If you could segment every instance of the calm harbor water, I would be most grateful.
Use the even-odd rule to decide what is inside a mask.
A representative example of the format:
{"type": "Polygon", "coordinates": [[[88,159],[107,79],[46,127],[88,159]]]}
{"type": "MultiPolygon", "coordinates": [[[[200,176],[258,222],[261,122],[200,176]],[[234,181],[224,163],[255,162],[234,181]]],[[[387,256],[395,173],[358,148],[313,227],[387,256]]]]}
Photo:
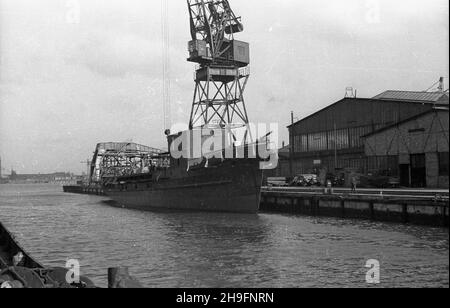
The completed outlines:
{"type": "Polygon", "coordinates": [[[107,268],[114,266],[129,266],[132,274],[148,287],[367,287],[365,262],[370,259],[378,259],[381,265],[381,287],[449,287],[449,231],[445,229],[337,219],[274,215],[269,214],[247,215],[167,212],[163,213],[143,212],[110,207],[103,197],[63,194],[60,186],[44,185],[0,185],[0,221],[13,232],[24,248],[35,258],[46,266],[64,266],[67,259],[78,259],[81,264],[82,275],[87,275],[100,286],[107,286],[107,268]]]}

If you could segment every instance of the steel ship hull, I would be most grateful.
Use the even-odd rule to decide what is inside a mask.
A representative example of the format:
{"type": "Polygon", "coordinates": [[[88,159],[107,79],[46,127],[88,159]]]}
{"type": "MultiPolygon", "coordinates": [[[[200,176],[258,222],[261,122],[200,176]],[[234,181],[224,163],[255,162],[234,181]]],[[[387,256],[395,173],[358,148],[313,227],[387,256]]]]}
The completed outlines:
{"type": "Polygon", "coordinates": [[[107,185],[104,189],[105,194],[115,201],[117,206],[125,208],[144,210],[176,210],[222,212],[239,213],[257,213],[259,209],[262,181],[262,171],[259,167],[259,159],[232,159],[228,160],[204,163],[195,167],[189,167],[187,160],[182,160],[178,166],[169,168],[166,174],[140,175],[118,179],[114,185],[107,185]]]}

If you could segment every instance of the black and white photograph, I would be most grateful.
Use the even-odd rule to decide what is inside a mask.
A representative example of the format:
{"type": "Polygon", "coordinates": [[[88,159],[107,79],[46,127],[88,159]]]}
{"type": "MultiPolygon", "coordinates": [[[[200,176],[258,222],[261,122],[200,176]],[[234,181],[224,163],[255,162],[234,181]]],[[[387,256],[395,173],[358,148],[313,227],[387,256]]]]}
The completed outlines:
{"type": "Polygon", "coordinates": [[[449,0],[0,0],[0,288],[145,289],[168,305],[281,304],[298,289],[449,288],[449,0]]]}

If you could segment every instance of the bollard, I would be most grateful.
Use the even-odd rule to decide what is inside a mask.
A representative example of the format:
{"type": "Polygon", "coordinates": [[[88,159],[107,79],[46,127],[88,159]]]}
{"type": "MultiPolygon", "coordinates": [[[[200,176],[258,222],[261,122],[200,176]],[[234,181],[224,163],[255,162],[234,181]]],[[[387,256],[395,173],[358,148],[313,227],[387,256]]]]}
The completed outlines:
{"type": "Polygon", "coordinates": [[[129,270],[126,266],[121,268],[109,268],[108,271],[108,288],[142,288],[142,285],[134,278],[129,274],[129,270]]]}
{"type": "Polygon", "coordinates": [[[369,211],[370,213],[369,212],[370,218],[371,220],[375,220],[374,202],[370,202],[369,205],[369,211]]]}
{"type": "Polygon", "coordinates": [[[447,209],[448,211],[448,206],[444,205],[442,205],[441,208],[441,226],[446,227],[448,222],[448,216],[447,209]]]}
{"type": "Polygon", "coordinates": [[[408,221],[408,205],[406,204],[402,204],[402,215],[403,223],[407,223],[408,221]]]}
{"type": "Polygon", "coordinates": [[[340,202],[341,210],[341,214],[342,218],[345,218],[346,217],[345,204],[345,200],[341,200],[340,202]]]}

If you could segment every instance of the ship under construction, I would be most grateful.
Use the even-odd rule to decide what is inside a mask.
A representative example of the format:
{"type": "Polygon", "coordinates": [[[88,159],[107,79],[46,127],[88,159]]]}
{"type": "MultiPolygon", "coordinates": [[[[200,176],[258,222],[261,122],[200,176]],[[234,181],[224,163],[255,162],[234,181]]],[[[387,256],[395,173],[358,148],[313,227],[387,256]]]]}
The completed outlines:
{"type": "Polygon", "coordinates": [[[258,146],[268,147],[268,136],[255,140],[250,132],[248,116],[243,96],[249,77],[250,51],[248,43],[233,38],[244,29],[241,19],[234,14],[227,0],[187,0],[192,40],[188,44],[189,56],[188,61],[198,64],[195,71],[195,86],[188,131],[174,134],[167,129],[168,150],[164,151],[134,144],[99,144],[91,164],[91,181],[101,184],[105,194],[114,200],[121,207],[146,210],[167,209],[246,213],[256,213],[259,209],[263,172],[261,165],[263,160],[257,153],[258,146]],[[219,135],[223,142],[218,150],[214,147],[201,148],[200,155],[190,155],[197,150],[185,144],[179,148],[179,140],[189,141],[195,136],[200,136],[200,145],[219,135]],[[238,143],[237,133],[244,130],[243,139],[238,143]],[[176,151],[181,151],[182,155],[174,155],[176,151]]]}

